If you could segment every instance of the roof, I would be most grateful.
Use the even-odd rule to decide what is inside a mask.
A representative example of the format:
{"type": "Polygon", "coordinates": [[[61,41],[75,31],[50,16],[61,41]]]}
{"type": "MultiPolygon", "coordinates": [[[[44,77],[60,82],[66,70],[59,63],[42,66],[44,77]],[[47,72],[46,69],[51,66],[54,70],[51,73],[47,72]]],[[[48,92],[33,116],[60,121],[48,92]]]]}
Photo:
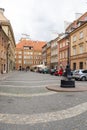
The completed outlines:
{"type": "Polygon", "coordinates": [[[70,24],[69,25],[66,29],[66,31],[71,27],[77,27],[77,23],[79,20],[83,20],[84,22],[85,18],[86,16],[87,18],[87,12],[86,12],[77,19],[70,24]]]}
{"type": "Polygon", "coordinates": [[[8,26],[8,27],[11,32],[14,43],[15,45],[15,42],[14,33],[10,22],[4,15],[4,9],[2,8],[0,8],[0,23],[2,27],[7,26],[8,26]]]}
{"type": "Polygon", "coordinates": [[[19,47],[19,49],[23,49],[24,46],[31,46],[35,49],[33,50],[38,50],[39,51],[40,50],[41,51],[43,46],[47,43],[43,41],[35,41],[24,39],[23,39],[17,44],[16,45],[17,50],[19,47]]]}

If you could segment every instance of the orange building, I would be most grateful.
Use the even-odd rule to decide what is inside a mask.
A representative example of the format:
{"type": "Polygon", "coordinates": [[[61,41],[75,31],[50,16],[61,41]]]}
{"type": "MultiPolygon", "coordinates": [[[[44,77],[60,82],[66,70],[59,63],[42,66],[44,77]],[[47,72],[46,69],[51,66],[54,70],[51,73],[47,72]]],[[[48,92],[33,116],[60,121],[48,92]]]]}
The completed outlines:
{"type": "Polygon", "coordinates": [[[47,42],[38,41],[34,41],[25,39],[21,39],[21,41],[16,45],[15,58],[15,67],[17,70],[20,69],[28,67],[30,68],[31,66],[41,64],[42,62],[42,48],[46,43],[47,42]]]}

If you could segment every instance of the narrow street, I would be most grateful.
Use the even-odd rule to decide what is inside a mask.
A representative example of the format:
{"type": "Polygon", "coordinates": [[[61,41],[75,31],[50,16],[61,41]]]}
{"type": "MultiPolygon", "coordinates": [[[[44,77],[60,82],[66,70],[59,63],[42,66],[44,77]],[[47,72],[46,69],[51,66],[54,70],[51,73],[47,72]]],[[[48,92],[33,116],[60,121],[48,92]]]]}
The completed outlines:
{"type": "MultiPolygon", "coordinates": [[[[87,91],[83,92],[58,92],[48,91],[45,86],[60,85],[60,81],[61,77],[55,76],[53,76],[49,74],[42,74],[34,72],[16,71],[7,75],[6,79],[0,81],[0,130],[87,130],[87,91]]],[[[87,81],[76,81],[76,85],[81,85],[82,83],[85,87],[87,85],[87,81]]]]}

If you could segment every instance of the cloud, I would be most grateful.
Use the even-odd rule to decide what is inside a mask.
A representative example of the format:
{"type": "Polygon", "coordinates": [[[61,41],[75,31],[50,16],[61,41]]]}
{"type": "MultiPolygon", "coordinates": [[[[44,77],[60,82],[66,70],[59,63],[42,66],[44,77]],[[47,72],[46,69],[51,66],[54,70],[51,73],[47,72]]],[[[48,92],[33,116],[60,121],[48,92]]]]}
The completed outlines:
{"type": "Polygon", "coordinates": [[[1,0],[0,3],[3,9],[4,7],[5,9],[5,15],[10,21],[12,25],[14,32],[16,41],[21,40],[19,39],[23,36],[20,34],[25,33],[29,35],[30,35],[31,39],[36,40],[43,40],[48,41],[52,39],[53,37],[53,32],[59,33],[64,31],[64,21],[70,21],[70,22],[74,20],[75,18],[75,13],[77,12],[82,13],[86,12],[87,7],[86,3],[82,0],[60,0],[22,0],[1,0]]]}

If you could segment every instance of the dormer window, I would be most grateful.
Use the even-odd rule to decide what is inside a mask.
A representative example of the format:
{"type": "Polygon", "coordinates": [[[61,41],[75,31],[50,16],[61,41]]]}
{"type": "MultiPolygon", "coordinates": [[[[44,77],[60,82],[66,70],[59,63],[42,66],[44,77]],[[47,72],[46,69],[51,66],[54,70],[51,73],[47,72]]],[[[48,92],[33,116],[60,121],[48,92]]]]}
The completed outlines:
{"type": "Polygon", "coordinates": [[[81,24],[81,22],[78,22],[77,26],[79,27],[81,24]]]}
{"type": "Polygon", "coordinates": [[[28,50],[26,49],[30,50],[34,48],[31,46],[24,46],[24,49],[28,50]]]}

